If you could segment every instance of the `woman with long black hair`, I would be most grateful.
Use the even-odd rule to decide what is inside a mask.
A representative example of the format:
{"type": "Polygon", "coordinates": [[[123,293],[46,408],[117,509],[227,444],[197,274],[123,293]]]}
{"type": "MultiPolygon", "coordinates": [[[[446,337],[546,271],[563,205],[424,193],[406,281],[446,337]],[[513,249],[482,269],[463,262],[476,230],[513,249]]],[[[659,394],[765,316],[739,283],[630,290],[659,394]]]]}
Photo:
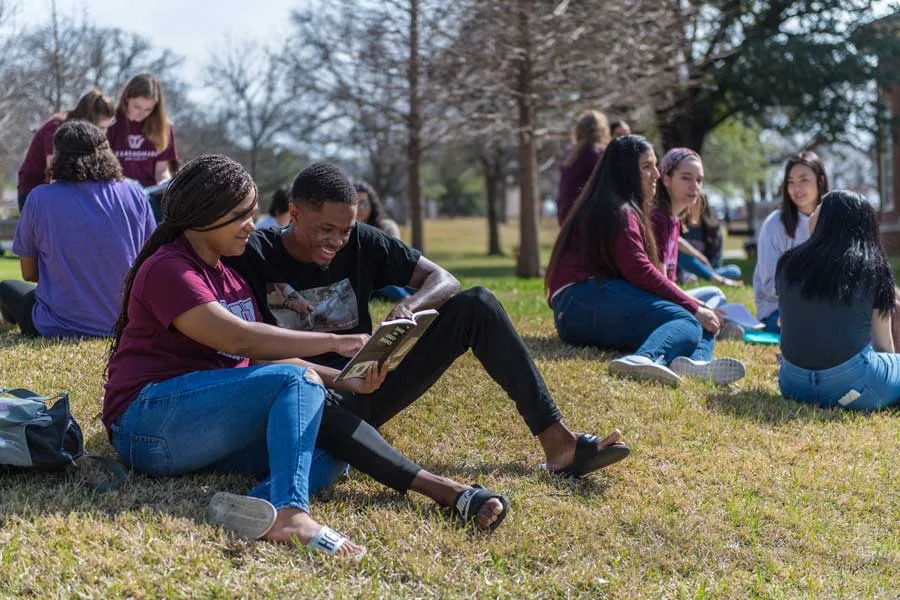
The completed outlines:
{"type": "Polygon", "coordinates": [[[900,354],[894,353],[890,316],[895,304],[894,275],[881,243],[876,213],[869,203],[855,192],[835,191],[825,195],[818,209],[811,214],[809,221],[811,235],[808,241],[785,253],[778,262],[775,277],[782,323],[781,336],[783,359],[778,383],[784,396],[813,404],[863,410],[875,410],[896,404],[900,399],[900,354]]]}
{"type": "Polygon", "coordinates": [[[640,136],[622,136],[609,143],[601,162],[563,226],[552,253],[545,282],[559,337],[567,343],[625,350],[634,353],[612,361],[609,368],[611,374],[656,381],[675,386],[681,384],[681,375],[710,380],[718,384],[730,383],[743,377],[745,367],[734,359],[712,359],[714,337],[720,326],[717,314],[685,293],[667,277],[660,262],[650,212],[660,174],[652,145],[640,136]]]}

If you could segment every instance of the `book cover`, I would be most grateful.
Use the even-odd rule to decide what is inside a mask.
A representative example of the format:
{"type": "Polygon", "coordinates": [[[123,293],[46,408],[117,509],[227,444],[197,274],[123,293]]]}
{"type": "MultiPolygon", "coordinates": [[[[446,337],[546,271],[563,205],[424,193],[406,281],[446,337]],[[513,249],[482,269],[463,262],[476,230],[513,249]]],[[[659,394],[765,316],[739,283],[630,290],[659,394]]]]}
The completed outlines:
{"type": "Polygon", "coordinates": [[[394,370],[414,346],[438,315],[437,310],[430,309],[414,313],[413,319],[399,319],[382,322],[365,345],[351,359],[335,379],[336,382],[351,378],[362,378],[373,364],[380,365],[387,361],[389,370],[394,370]]]}

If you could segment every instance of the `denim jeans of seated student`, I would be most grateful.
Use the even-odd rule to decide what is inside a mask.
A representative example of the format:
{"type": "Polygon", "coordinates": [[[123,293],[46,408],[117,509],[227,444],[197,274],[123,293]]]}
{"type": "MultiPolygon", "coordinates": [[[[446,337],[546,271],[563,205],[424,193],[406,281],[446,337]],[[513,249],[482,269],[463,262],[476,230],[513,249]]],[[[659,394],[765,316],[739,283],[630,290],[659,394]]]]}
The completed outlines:
{"type": "Polygon", "coordinates": [[[736,265],[731,265],[715,266],[711,269],[695,257],[680,253],[679,252],[677,260],[678,269],[692,274],[704,280],[711,280],[714,273],[723,277],[736,280],[741,278],[742,273],[740,267],[736,265]]]}
{"type": "Polygon", "coordinates": [[[329,485],[346,470],[346,464],[315,448],[324,402],[325,390],[321,385],[307,380],[305,368],[289,365],[271,365],[195,372],[146,386],[112,426],[112,442],[120,457],[137,471],[154,476],[178,475],[203,470],[253,474],[266,478],[248,494],[268,500],[277,508],[292,507],[308,511],[308,496],[329,485]]]}
{"type": "Polygon", "coordinates": [[[643,290],[621,279],[609,279],[601,281],[590,279],[564,288],[552,301],[556,327],[561,340],[574,345],[588,345],[623,350],[668,364],[678,356],[686,356],[699,361],[711,361],[714,343],[714,335],[704,330],[694,315],[682,307],[643,290]]]}
{"type": "Polygon", "coordinates": [[[875,352],[870,344],[854,357],[835,367],[823,370],[811,370],[803,369],[783,360],[779,373],[779,386],[784,397],[822,406],[842,406],[849,409],[868,411],[881,409],[900,403],[900,354],[875,352]]]}
{"type": "Polygon", "coordinates": [[[712,300],[713,307],[716,307],[726,303],[727,300],[725,295],[722,290],[715,286],[704,286],[686,290],[687,294],[699,302],[708,306],[712,300]]]}

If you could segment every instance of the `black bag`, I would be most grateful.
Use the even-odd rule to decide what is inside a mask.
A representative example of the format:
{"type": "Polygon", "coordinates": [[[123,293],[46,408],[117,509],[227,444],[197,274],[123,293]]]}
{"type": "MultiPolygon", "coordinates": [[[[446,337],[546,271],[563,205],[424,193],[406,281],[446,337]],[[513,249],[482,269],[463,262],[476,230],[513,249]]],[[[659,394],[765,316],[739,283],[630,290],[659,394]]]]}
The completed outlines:
{"type": "Polygon", "coordinates": [[[121,464],[112,458],[84,453],[83,433],[70,411],[68,395],[63,393],[49,399],[26,389],[12,389],[0,388],[0,471],[59,470],[74,466],[80,468],[78,472],[88,486],[95,491],[103,493],[117,491],[125,482],[127,475],[121,464]]]}
{"type": "Polygon", "coordinates": [[[75,464],[76,460],[84,454],[83,436],[79,426],[70,412],[68,394],[62,393],[49,399],[26,389],[10,389],[0,388],[0,465],[43,470],[61,469],[75,464]]]}

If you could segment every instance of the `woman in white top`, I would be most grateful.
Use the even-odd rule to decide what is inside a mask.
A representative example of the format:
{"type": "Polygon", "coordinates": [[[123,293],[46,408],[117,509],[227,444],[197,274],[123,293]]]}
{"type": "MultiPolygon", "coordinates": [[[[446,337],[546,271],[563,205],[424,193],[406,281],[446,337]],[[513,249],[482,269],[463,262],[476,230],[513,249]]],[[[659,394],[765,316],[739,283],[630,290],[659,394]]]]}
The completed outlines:
{"type": "Polygon", "coordinates": [[[778,260],[787,251],[803,243],[810,237],[809,216],[819,206],[823,195],[829,191],[828,177],[821,159],[812,151],[804,151],[793,157],[786,163],[782,188],[783,205],[767,217],[760,230],[757,245],[757,262],[753,278],[754,295],[758,319],[764,323],[766,332],[780,333],[778,301],[775,285],[775,273],[778,260]]]}

